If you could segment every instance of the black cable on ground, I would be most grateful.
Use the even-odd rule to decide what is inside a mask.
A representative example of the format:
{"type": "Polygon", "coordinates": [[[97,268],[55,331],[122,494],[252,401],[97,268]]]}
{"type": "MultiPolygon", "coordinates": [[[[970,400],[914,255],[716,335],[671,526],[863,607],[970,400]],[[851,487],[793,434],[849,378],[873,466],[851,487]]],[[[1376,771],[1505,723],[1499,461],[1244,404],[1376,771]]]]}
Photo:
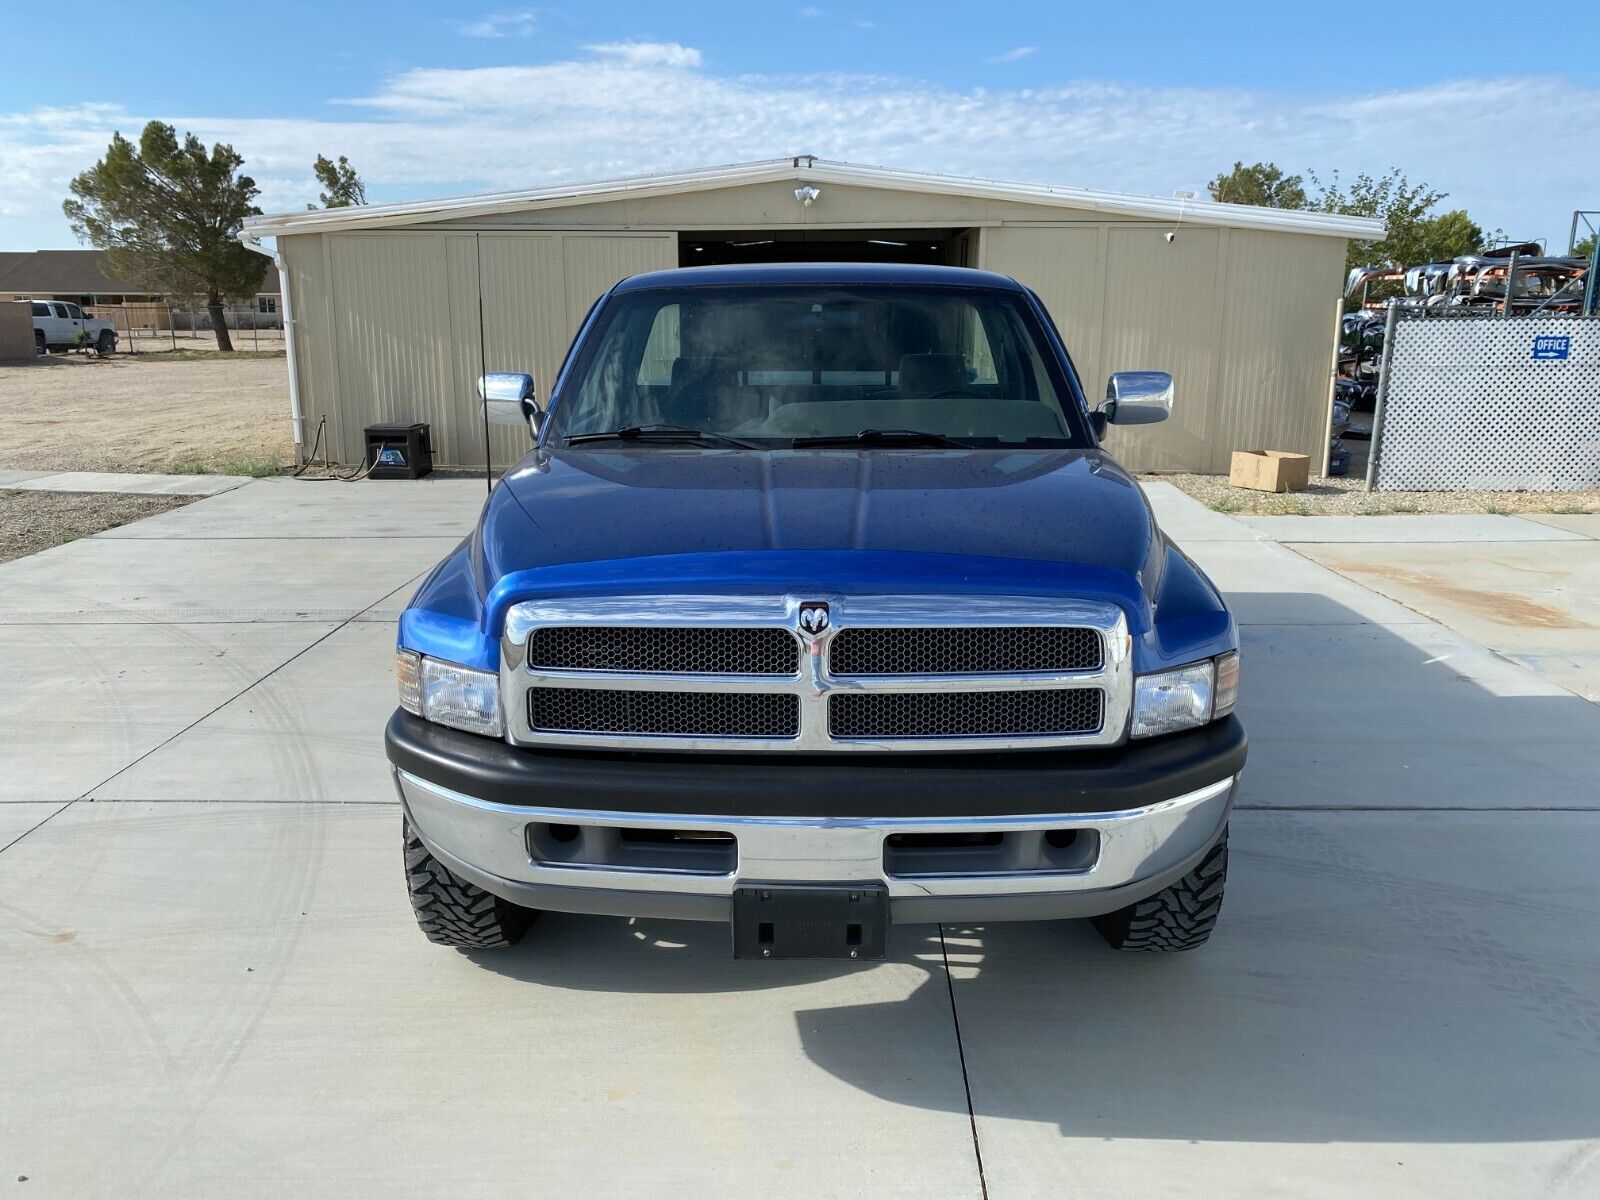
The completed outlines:
{"type": "Polygon", "coordinates": [[[940,947],[947,987],[969,1120],[969,1125],[978,1174],[982,1200],[988,1200],[988,1191],[968,1072],[947,948],[943,923],[938,924],[940,947]]]}
{"type": "Polygon", "coordinates": [[[318,451],[323,443],[326,421],[325,415],[319,421],[312,448],[305,462],[292,474],[292,478],[298,478],[308,482],[324,482],[328,481],[349,482],[364,479],[370,475],[377,465],[376,460],[351,472],[341,474],[331,459],[324,459],[324,470],[332,473],[312,476],[306,473],[316,464],[318,451]]]}

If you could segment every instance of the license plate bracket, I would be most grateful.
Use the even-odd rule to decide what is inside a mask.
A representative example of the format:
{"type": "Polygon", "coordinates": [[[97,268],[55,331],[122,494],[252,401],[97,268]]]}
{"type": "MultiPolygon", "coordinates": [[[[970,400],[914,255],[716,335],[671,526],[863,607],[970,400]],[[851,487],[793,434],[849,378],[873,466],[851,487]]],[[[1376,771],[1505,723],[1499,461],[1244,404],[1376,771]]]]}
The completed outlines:
{"type": "Polygon", "coordinates": [[[890,920],[888,892],[882,885],[751,886],[736,888],[733,894],[733,946],[735,958],[836,958],[881,961],[886,955],[890,920]]]}

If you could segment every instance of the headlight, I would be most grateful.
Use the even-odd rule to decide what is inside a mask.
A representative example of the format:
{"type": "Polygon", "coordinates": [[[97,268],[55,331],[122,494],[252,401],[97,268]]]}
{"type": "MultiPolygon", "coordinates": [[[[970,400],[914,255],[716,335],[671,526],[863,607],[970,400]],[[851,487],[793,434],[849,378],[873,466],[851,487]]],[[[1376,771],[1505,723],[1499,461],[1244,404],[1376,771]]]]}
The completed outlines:
{"type": "Polygon", "coordinates": [[[417,655],[414,651],[400,650],[397,654],[397,674],[401,708],[432,722],[469,732],[495,737],[503,736],[503,726],[497,676],[493,673],[475,670],[452,663],[417,655]]]}
{"type": "Polygon", "coordinates": [[[1129,736],[1135,738],[1159,735],[1203,725],[1212,719],[1215,688],[1215,667],[1211,659],[1181,669],[1137,677],[1135,681],[1133,709],[1129,736]]]}

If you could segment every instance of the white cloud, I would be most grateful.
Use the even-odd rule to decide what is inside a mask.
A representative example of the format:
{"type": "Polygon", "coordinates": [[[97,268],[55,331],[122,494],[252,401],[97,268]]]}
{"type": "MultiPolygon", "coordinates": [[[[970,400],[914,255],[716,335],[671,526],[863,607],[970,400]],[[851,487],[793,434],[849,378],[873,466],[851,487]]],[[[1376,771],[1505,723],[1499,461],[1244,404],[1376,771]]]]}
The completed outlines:
{"type": "Polygon", "coordinates": [[[1274,160],[1289,171],[1381,172],[1394,165],[1452,194],[1446,204],[1465,206],[1481,224],[1522,237],[1564,238],[1572,208],[1594,202],[1595,168],[1581,155],[1526,155],[1510,173],[1494,148],[1517,143],[1560,111],[1565,145],[1600,145],[1600,90],[1540,77],[1469,80],[1394,91],[1311,95],[1081,83],[1030,89],[954,90],[920,81],[860,75],[728,76],[700,67],[697,51],[672,43],[619,43],[595,49],[581,60],[513,67],[413,70],[395,76],[376,92],[343,103],[341,120],[136,111],[104,105],[0,113],[0,249],[72,245],[58,206],[69,179],[101,156],[114,128],[133,136],[150,116],[238,148],[268,211],[289,211],[316,199],[309,166],[317,153],[347,154],[367,181],[373,200],[414,199],[803,153],[916,169],[1172,195],[1179,187],[1203,194],[1205,181],[1237,160],[1274,160]]]}
{"type": "Polygon", "coordinates": [[[818,7],[812,5],[803,6],[799,11],[799,15],[803,18],[808,19],[815,19],[821,17],[822,13],[818,7]]]}
{"type": "Polygon", "coordinates": [[[991,57],[986,60],[991,63],[1009,63],[1019,61],[1037,53],[1037,47],[1024,45],[1009,50],[991,57]]]}
{"type": "Polygon", "coordinates": [[[489,14],[482,17],[457,23],[457,31],[463,36],[488,39],[531,36],[535,31],[538,20],[537,9],[520,9],[489,14]]]}
{"type": "Polygon", "coordinates": [[[702,62],[701,52],[697,49],[670,42],[629,41],[587,45],[585,49],[602,56],[615,59],[634,67],[663,66],[677,68],[698,68],[702,62]]]}

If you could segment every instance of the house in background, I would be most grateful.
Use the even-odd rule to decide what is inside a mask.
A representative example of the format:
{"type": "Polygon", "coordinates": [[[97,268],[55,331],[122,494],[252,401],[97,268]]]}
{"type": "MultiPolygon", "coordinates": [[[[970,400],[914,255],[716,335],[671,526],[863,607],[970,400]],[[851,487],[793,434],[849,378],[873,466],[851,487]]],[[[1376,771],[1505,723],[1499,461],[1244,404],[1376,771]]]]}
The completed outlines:
{"type": "MultiPolygon", "coordinates": [[[[0,302],[23,299],[71,301],[122,328],[133,327],[164,329],[169,327],[171,307],[165,297],[112,275],[105,251],[88,249],[0,252],[0,302]]],[[[270,264],[254,298],[228,303],[227,323],[231,327],[277,328],[282,326],[280,288],[276,267],[270,264]]],[[[193,322],[179,318],[180,328],[193,322]]]]}

